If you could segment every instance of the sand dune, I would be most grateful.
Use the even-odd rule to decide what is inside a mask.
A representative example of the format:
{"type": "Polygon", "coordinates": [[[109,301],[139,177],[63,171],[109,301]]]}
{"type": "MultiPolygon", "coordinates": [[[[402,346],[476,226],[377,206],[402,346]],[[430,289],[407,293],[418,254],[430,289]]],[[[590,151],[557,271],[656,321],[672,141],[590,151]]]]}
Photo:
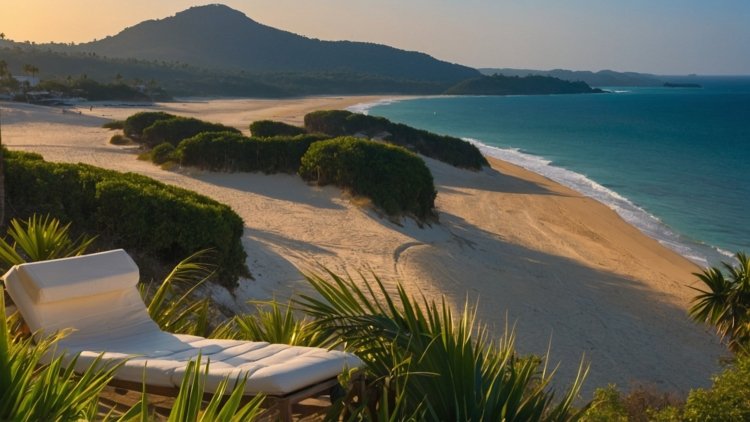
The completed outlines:
{"type": "MultiPolygon", "coordinates": [[[[221,174],[188,170],[169,172],[135,158],[132,148],[108,145],[111,132],[99,127],[105,118],[124,118],[141,108],[96,104],[80,108],[81,113],[62,113],[60,109],[3,103],[3,142],[11,148],[40,152],[49,161],[81,162],[122,171],[132,171],[203,193],[231,206],[245,221],[244,243],[255,281],[244,280],[234,297],[216,290],[216,297],[239,310],[246,299],[281,298],[306,289],[299,270],[323,265],[338,272],[374,271],[392,288],[400,279],[410,292],[435,298],[442,294],[459,307],[467,299],[479,302],[479,317],[500,336],[507,321],[517,326],[518,347],[522,352],[545,353],[551,337],[553,362],[562,362],[558,375],[561,384],[572,379],[583,354],[592,366],[585,391],[614,382],[625,388],[636,382],[652,384],[663,389],[685,391],[692,387],[706,385],[724,351],[712,334],[687,320],[686,311],[698,267],[639,232],[605,206],[535,174],[493,159],[492,168],[479,172],[463,171],[427,158],[438,188],[439,223],[422,229],[411,220],[393,222],[365,206],[357,206],[334,187],[311,187],[295,175],[221,174]]],[[[299,124],[306,111],[343,107],[374,100],[373,96],[287,100],[210,100],[163,104],[147,107],[234,125],[246,131],[250,121],[268,118],[299,124]]]]}

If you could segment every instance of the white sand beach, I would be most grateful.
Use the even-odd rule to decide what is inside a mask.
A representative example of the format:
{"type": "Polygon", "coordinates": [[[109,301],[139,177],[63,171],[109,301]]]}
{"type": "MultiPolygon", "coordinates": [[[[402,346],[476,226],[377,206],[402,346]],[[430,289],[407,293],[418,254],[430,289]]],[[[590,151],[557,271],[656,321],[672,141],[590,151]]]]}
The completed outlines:
{"type": "Polygon", "coordinates": [[[683,391],[709,384],[711,374],[717,372],[719,356],[728,354],[710,331],[689,321],[686,311],[695,292],[687,286],[696,284],[695,265],[639,232],[604,205],[538,175],[497,160],[491,160],[492,168],[479,172],[464,171],[426,158],[438,188],[439,223],[422,229],[412,220],[393,222],[365,206],[351,201],[336,187],[311,187],[297,176],[236,173],[214,173],[191,170],[165,171],[150,163],[137,160],[133,147],[109,145],[113,132],[100,127],[108,119],[122,119],[142,109],[159,110],[227,124],[246,131],[252,120],[271,119],[300,124],[304,115],[311,110],[341,108],[374,100],[378,97],[339,97],[284,100],[197,100],[138,107],[95,103],[68,110],[2,102],[3,143],[10,148],[38,152],[50,161],[85,163],[116,170],[137,172],[171,184],[197,191],[231,206],[245,221],[244,243],[254,280],[243,280],[234,297],[216,290],[217,299],[240,310],[247,299],[284,299],[307,288],[300,272],[322,265],[338,273],[374,272],[392,288],[399,279],[411,293],[435,299],[442,295],[459,308],[465,301],[478,302],[478,315],[499,337],[507,324],[516,326],[518,350],[543,355],[551,342],[552,363],[561,362],[556,379],[562,385],[572,380],[583,356],[592,366],[584,391],[587,397],[594,388],[614,383],[626,389],[634,383],[653,385],[662,390],[683,391]]]}

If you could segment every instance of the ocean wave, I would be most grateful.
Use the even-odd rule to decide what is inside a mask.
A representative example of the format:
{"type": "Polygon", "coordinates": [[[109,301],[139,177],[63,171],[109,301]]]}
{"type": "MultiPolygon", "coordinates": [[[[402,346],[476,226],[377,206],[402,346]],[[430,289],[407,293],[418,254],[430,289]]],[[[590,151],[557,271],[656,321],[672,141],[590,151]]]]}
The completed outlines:
{"type": "Polygon", "coordinates": [[[383,99],[371,102],[356,104],[352,106],[346,108],[345,110],[355,113],[359,113],[367,115],[370,109],[374,107],[381,106],[389,105],[403,100],[404,99],[391,98],[383,99]]]}
{"type": "Polygon", "coordinates": [[[688,239],[671,229],[657,217],[648,212],[617,192],[602,185],[582,174],[560,167],[554,166],[550,160],[515,149],[505,149],[487,145],[476,139],[468,138],[462,138],[475,145],[485,154],[519,166],[566,186],[611,208],[627,222],[639,229],[640,231],[693,262],[701,266],[712,265],[733,255],[727,251],[688,239]]]}

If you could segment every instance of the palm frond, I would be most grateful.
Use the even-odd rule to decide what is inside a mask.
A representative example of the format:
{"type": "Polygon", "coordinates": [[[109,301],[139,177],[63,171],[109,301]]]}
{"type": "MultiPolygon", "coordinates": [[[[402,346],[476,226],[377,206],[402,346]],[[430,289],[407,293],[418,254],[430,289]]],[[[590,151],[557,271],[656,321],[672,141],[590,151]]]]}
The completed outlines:
{"type": "Polygon", "coordinates": [[[688,314],[693,320],[714,326],[717,332],[727,344],[731,351],[738,352],[750,348],[750,260],[743,252],[739,252],[735,255],[736,263],[722,262],[723,271],[715,266],[704,269],[701,273],[694,273],[707,289],[694,288],[699,293],[694,299],[688,314]]]}
{"type": "Polygon", "coordinates": [[[176,333],[206,336],[208,329],[210,298],[193,299],[193,293],[215,273],[215,265],[209,263],[213,256],[210,250],[201,250],[184,259],[176,265],[151,296],[148,291],[149,286],[144,284],[140,285],[141,294],[146,302],[149,315],[163,330],[176,333]],[[189,285],[183,292],[178,294],[178,285],[189,285]]]}
{"type": "Polygon", "coordinates": [[[327,271],[327,279],[313,273],[305,276],[319,296],[305,295],[294,301],[297,307],[313,317],[314,327],[355,353],[364,361],[373,377],[372,388],[388,390],[377,403],[377,409],[397,410],[399,417],[410,417],[416,410],[428,420],[573,420],[577,416],[570,405],[578,395],[587,370],[582,364],[577,378],[557,404],[553,403],[554,393],[549,386],[555,371],[548,373],[540,369],[541,358],[520,358],[514,350],[515,335],[511,331],[498,341],[492,341],[488,328],[477,322],[475,309],[466,301],[462,313],[456,315],[444,299],[438,302],[422,299],[418,301],[408,295],[403,286],[397,285],[395,296],[390,294],[377,276],[363,278],[362,288],[349,277],[345,279],[327,271]],[[397,373],[398,368],[403,369],[403,362],[408,362],[407,373],[397,373]]]}
{"type": "Polygon", "coordinates": [[[11,220],[7,234],[12,239],[12,243],[0,238],[0,262],[1,270],[5,271],[10,267],[17,264],[61,258],[84,254],[96,238],[83,235],[75,239],[70,236],[70,224],[62,225],[59,220],[48,215],[44,217],[34,215],[25,221],[15,219],[11,220]]]}

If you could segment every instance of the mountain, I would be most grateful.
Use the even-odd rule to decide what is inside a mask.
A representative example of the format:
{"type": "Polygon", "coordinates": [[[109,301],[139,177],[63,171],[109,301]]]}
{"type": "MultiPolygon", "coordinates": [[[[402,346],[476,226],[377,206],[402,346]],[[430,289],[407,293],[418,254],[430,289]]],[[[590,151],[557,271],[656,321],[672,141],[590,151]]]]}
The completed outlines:
{"type": "Polygon", "coordinates": [[[478,70],[486,75],[490,75],[499,74],[507,76],[522,76],[533,75],[550,76],[569,81],[582,81],[591,86],[601,87],[608,86],[661,86],[664,82],[654,75],[632,72],[617,72],[609,70],[604,70],[596,72],[586,71],[576,71],[560,69],[548,70],[549,71],[526,69],[496,68],[482,68],[478,70]]]}
{"type": "Polygon", "coordinates": [[[66,48],[113,58],[132,58],[170,62],[179,62],[208,69],[236,70],[255,73],[272,72],[337,72],[365,74],[401,80],[453,83],[481,75],[475,69],[438,60],[424,53],[406,51],[378,44],[344,41],[323,41],[309,38],[263,25],[224,5],[210,5],[191,8],[164,19],[145,21],[107,38],[66,48]]]}

